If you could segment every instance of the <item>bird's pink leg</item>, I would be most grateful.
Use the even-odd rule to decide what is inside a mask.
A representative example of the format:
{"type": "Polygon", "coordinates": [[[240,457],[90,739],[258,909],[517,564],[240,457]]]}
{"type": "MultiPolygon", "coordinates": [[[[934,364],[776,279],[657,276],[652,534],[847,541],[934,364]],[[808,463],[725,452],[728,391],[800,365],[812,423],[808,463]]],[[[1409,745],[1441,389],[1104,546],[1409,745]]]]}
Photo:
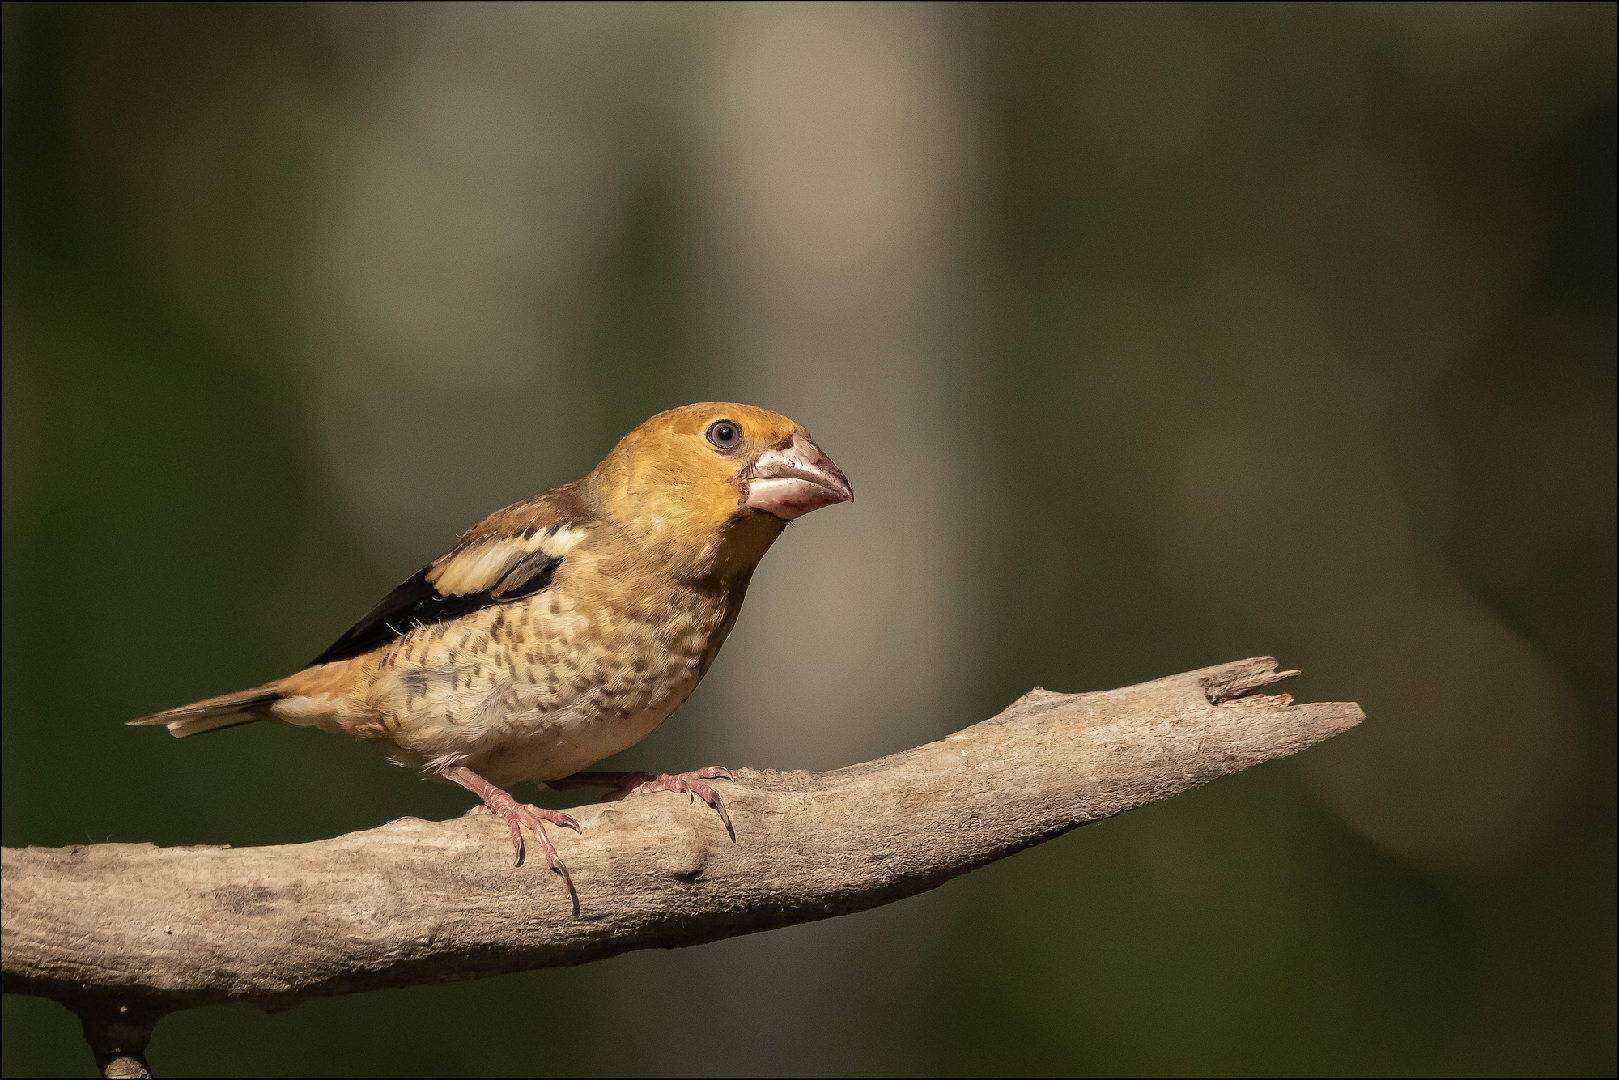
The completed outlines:
{"type": "Polygon", "coordinates": [[[675,775],[665,774],[655,776],[644,772],[580,772],[560,779],[546,782],[553,789],[583,786],[605,787],[610,790],[604,801],[618,801],[632,796],[660,792],[684,793],[699,798],[718,812],[728,831],[734,832],[730,818],[718,793],[705,781],[718,778],[733,779],[729,771],[721,767],[708,767],[675,775]]]}
{"type": "Polygon", "coordinates": [[[527,825],[540,842],[548,867],[561,875],[577,912],[578,898],[568,870],[562,863],[543,826],[547,822],[580,831],[578,824],[571,816],[561,812],[518,802],[513,796],[463,766],[455,766],[446,771],[447,778],[475,793],[485,805],[469,810],[469,815],[485,813],[500,817],[508,824],[516,854],[516,865],[522,865],[525,849],[520,826],[527,825]]]}

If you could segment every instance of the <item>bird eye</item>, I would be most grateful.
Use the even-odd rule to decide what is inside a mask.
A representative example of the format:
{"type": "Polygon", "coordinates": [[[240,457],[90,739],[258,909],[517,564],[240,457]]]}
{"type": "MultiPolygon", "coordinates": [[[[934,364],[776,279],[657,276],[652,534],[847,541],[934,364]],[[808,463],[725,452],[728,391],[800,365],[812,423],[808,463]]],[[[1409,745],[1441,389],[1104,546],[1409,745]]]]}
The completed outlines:
{"type": "Polygon", "coordinates": [[[741,441],[741,432],[739,426],[733,421],[723,419],[713,423],[707,430],[707,438],[716,447],[723,450],[734,449],[741,441]]]}

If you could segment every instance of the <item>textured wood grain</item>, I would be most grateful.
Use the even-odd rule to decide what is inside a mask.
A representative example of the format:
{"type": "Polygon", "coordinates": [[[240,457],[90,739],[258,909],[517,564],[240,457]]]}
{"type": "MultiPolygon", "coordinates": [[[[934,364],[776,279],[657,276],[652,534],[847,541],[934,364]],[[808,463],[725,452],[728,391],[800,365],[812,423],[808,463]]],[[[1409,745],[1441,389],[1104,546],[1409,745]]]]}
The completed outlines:
{"type": "Polygon", "coordinates": [[[1107,692],[1067,695],[1035,689],[995,717],[940,740],[893,756],[821,774],[737,770],[735,784],[719,783],[736,827],[734,843],[713,811],[666,793],[575,809],[583,833],[552,832],[579,889],[582,909],[576,917],[557,877],[536,860],[514,870],[505,825],[486,817],[434,822],[405,818],[379,828],[310,844],[243,849],[115,844],[3,851],[4,990],[55,997],[86,1016],[123,1017],[137,1025],[172,1010],[232,999],[283,1009],[304,998],[593,961],[635,949],[689,945],[862,910],[933,888],[947,879],[1073,829],[1338,735],[1364,718],[1354,704],[1291,705],[1289,696],[1241,696],[1281,677],[1271,659],[1258,657],[1107,692]]]}

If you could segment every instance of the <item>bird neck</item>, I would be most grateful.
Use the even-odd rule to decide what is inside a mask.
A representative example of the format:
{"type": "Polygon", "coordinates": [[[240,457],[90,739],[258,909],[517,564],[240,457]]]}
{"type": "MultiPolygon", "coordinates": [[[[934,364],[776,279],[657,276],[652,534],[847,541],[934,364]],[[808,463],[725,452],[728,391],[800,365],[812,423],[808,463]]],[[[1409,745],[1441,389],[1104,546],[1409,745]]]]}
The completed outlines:
{"type": "Polygon", "coordinates": [[[624,476],[604,477],[592,474],[585,492],[598,515],[614,524],[641,551],[674,580],[705,586],[725,586],[739,580],[744,583],[789,522],[764,511],[735,506],[735,494],[727,491],[724,507],[719,499],[692,499],[687,492],[670,490],[661,484],[634,485],[624,476]],[[618,483],[603,483],[608,478],[618,483]]]}
{"type": "Polygon", "coordinates": [[[737,582],[745,583],[787,523],[762,511],[742,510],[716,528],[693,527],[694,522],[672,522],[666,517],[636,520],[628,531],[635,542],[664,568],[664,572],[678,580],[691,583],[728,587],[737,582]]]}

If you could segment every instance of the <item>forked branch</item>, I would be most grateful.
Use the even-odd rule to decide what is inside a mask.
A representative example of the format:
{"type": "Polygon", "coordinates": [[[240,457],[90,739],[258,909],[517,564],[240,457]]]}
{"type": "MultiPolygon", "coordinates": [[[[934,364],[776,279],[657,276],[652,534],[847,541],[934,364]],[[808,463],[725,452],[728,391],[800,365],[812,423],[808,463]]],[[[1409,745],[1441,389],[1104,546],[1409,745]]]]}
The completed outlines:
{"type": "Polygon", "coordinates": [[[734,843],[716,814],[676,796],[658,795],[574,809],[583,834],[558,829],[553,838],[578,887],[582,908],[576,917],[557,877],[537,861],[514,870],[505,825],[487,817],[431,822],[406,818],[372,830],[308,844],[244,849],[117,844],[3,851],[4,990],[59,999],[79,1013],[104,1069],[138,1069],[152,1023],[169,1011],[230,1000],[281,1010],[306,998],[594,961],[635,949],[683,946],[860,911],[933,888],[960,874],[1068,831],[1331,738],[1364,719],[1355,704],[1292,705],[1290,696],[1249,693],[1295,672],[1277,673],[1272,659],[1258,657],[1107,692],[1066,695],[1036,689],[999,715],[936,742],[874,761],[823,773],[740,770],[721,788],[735,826],[734,843]]]}

